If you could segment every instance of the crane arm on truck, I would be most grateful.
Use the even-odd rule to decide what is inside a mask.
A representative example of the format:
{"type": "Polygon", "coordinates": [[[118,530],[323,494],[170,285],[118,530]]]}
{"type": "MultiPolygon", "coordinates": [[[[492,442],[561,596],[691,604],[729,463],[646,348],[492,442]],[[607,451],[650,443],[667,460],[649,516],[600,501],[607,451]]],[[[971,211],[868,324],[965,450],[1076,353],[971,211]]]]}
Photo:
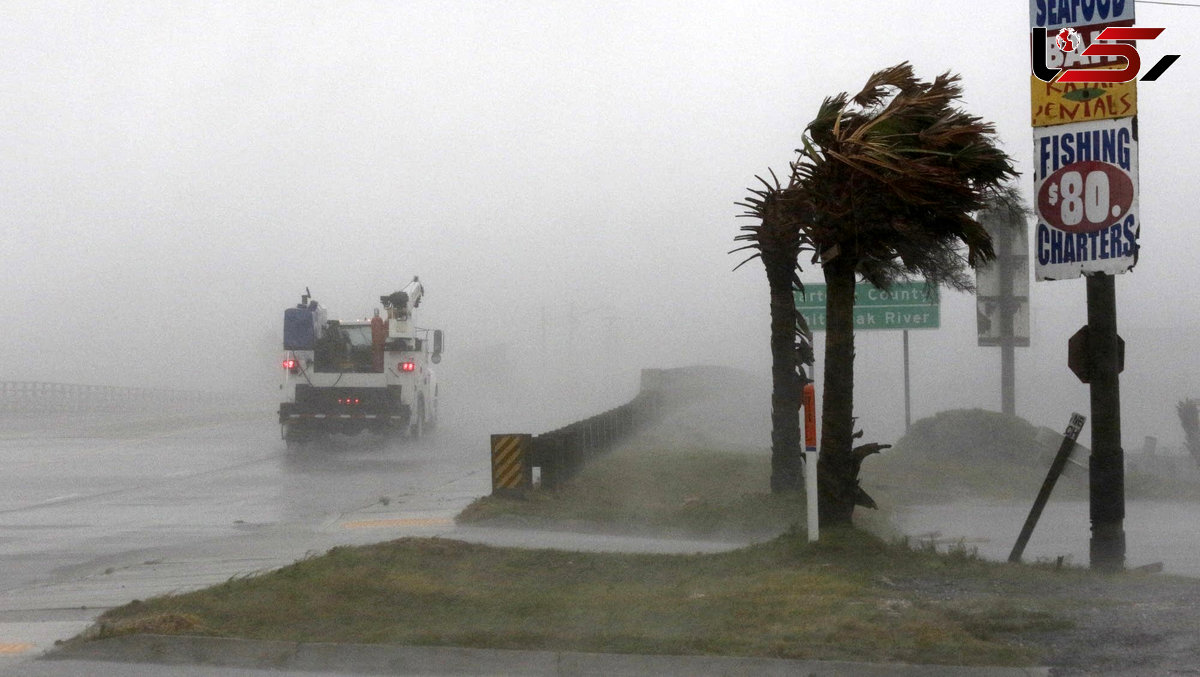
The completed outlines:
{"type": "Polygon", "coordinates": [[[394,316],[401,320],[406,320],[419,305],[424,293],[423,286],[415,275],[413,281],[400,291],[380,297],[380,301],[389,312],[389,316],[394,316]]]}

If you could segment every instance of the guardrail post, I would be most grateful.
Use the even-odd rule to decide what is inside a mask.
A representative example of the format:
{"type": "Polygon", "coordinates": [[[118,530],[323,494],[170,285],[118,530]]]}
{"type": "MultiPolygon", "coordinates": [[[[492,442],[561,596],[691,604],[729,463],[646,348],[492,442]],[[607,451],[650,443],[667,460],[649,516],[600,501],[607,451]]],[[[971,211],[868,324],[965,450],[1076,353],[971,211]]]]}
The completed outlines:
{"type": "Polygon", "coordinates": [[[531,463],[532,435],[526,434],[493,434],[491,438],[492,482],[492,494],[497,495],[518,493],[532,488],[532,467],[531,463]]]}

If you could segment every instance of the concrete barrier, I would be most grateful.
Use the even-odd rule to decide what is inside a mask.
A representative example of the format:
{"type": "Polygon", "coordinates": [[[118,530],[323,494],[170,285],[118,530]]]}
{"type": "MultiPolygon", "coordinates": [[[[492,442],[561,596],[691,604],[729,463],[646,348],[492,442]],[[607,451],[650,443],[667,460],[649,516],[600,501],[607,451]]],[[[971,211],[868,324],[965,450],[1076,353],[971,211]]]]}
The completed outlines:
{"type": "Polygon", "coordinates": [[[219,406],[231,397],[227,394],[180,390],[24,381],[0,381],[0,413],[36,414],[41,413],[81,413],[179,409],[196,406],[219,406]]]}

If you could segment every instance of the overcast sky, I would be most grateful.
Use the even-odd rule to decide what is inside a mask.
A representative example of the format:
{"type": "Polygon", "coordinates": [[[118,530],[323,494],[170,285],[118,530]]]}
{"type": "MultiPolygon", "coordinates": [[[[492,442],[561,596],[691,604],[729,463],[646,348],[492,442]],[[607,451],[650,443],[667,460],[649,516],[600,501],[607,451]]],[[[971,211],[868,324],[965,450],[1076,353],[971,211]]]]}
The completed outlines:
{"type": "MultiPolygon", "coordinates": [[[[1021,189],[1031,194],[1027,6],[1020,2],[895,1],[822,3],[30,2],[0,8],[0,284],[6,303],[0,347],[0,379],[268,391],[277,384],[281,314],[307,286],[337,317],[366,317],[378,299],[420,274],[427,291],[421,322],[448,331],[447,368],[455,350],[475,361],[501,349],[520,371],[539,361],[579,371],[582,389],[633,392],[637,368],[717,362],[764,372],[769,362],[766,278],[757,262],[732,273],[739,200],[758,173],[784,169],[823,96],[858,89],[871,72],[908,59],[924,79],[949,69],[963,74],[967,109],[995,123],[1000,143],[1022,170],[1021,189]]],[[[1119,324],[1129,346],[1123,393],[1127,448],[1151,433],[1177,445],[1176,400],[1200,394],[1195,259],[1195,118],[1200,8],[1139,4],[1138,25],[1167,27],[1162,37],[1139,48],[1147,65],[1166,52],[1184,55],[1159,81],[1140,86],[1142,261],[1118,280],[1119,324]]],[[[915,417],[958,406],[998,407],[998,350],[976,348],[973,298],[945,293],[941,329],[911,334],[915,417]]],[[[1072,409],[1087,413],[1087,390],[1066,370],[1065,341],[1084,321],[1084,283],[1078,280],[1034,284],[1033,348],[1018,351],[1018,412],[1038,424],[1062,429],[1072,409]]],[[[903,425],[900,334],[859,334],[858,409],[871,439],[893,439],[903,425]]]]}

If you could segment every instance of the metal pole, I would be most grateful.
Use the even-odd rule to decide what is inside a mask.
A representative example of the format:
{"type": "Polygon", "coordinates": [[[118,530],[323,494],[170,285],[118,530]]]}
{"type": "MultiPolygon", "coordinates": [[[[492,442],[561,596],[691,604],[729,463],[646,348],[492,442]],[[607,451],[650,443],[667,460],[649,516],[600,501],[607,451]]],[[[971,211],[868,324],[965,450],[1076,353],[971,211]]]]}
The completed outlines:
{"type": "Polygon", "coordinates": [[[1087,275],[1088,348],[1090,383],[1092,450],[1089,469],[1091,536],[1089,552],[1091,568],[1106,571],[1124,570],[1126,549],[1123,521],[1125,515],[1124,494],[1124,463],[1121,439],[1119,387],[1119,363],[1114,276],[1105,274],[1087,275]]]}
{"type": "Polygon", "coordinates": [[[904,382],[905,422],[905,428],[906,434],[909,430],[911,425],[910,377],[909,360],[909,334],[908,330],[903,330],[903,360],[904,382]]]}
{"type": "Polygon", "coordinates": [[[1015,349],[1011,335],[1001,342],[1001,349],[1002,413],[1015,416],[1015,349]]]}
{"type": "Polygon", "coordinates": [[[997,239],[999,246],[998,257],[1000,292],[999,305],[1000,319],[1001,375],[1001,409],[1004,414],[1015,415],[1015,359],[1014,336],[1014,315],[1017,308],[1013,293],[1013,275],[1011,237],[1007,232],[997,239]]]}
{"type": "Polygon", "coordinates": [[[819,513],[817,468],[819,457],[818,451],[804,451],[805,467],[806,502],[808,542],[815,542],[819,540],[819,513]]]}
{"type": "Polygon", "coordinates": [[[804,447],[806,495],[808,536],[809,542],[816,542],[819,538],[818,466],[819,462],[815,384],[809,383],[802,389],[802,400],[804,411],[804,447]]]}
{"type": "Polygon", "coordinates": [[[1007,560],[1012,563],[1020,562],[1024,550],[1058,479],[1065,467],[1075,446],[1076,441],[1086,419],[1083,415],[1074,412],[1064,433],[1063,440],[1015,544],[1007,560]]]}

